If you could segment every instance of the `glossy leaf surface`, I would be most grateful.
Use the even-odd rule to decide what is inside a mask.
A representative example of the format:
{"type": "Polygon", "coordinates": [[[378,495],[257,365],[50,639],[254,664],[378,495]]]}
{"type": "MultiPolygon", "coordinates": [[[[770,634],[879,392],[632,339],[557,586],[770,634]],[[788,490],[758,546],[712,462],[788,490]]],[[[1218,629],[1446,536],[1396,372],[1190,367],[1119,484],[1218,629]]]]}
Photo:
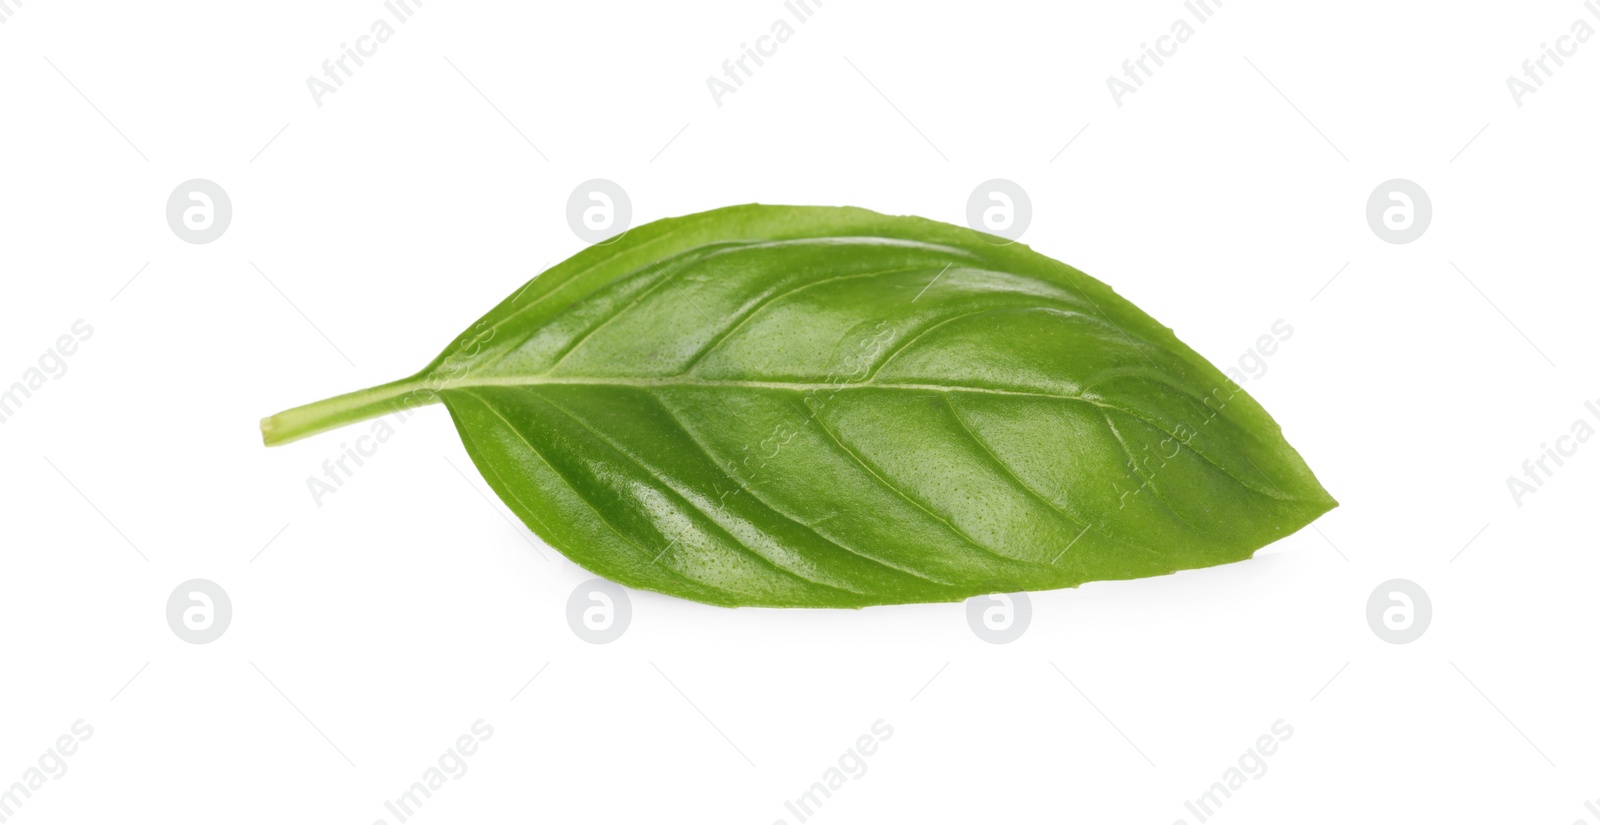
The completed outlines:
{"type": "Polygon", "coordinates": [[[751,205],[658,221],[588,249],[537,277],[467,330],[433,364],[412,378],[282,413],[262,422],[267,443],[277,443],[418,403],[443,401],[486,481],[535,533],[586,568],[626,585],[721,605],[856,607],[875,604],[958,600],[981,593],[1050,589],[1235,562],[1337,506],[1261,406],[1165,328],[1095,279],[1019,245],[953,225],[856,209],[751,205]]]}

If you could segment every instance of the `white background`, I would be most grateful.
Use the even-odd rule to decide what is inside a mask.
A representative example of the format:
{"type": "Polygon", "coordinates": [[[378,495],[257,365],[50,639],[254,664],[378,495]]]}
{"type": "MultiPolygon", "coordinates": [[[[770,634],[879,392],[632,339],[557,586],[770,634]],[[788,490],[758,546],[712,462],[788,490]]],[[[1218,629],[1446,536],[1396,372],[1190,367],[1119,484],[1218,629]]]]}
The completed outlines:
{"type": "Polygon", "coordinates": [[[1600,439],[1585,445],[1518,507],[1505,483],[1600,399],[1594,338],[1598,36],[1517,107],[1505,81],[1588,12],[1579,2],[1274,4],[1231,0],[1119,107],[1105,81],[1187,12],[1179,2],[935,4],[830,0],[718,107],[705,80],[788,11],[779,2],[490,4],[429,2],[319,108],[305,81],[387,11],[377,2],[11,3],[0,41],[0,388],[18,379],[80,318],[95,332],[1,429],[0,786],[16,781],[81,717],[95,732],[12,821],[397,822],[385,808],[481,717],[495,732],[414,821],[799,822],[787,808],[880,718],[895,732],[814,816],[814,822],[1017,821],[1172,823],[1279,718],[1295,733],[1215,815],[1216,822],[1600,822],[1583,802],[1598,797],[1594,500],[1600,481],[1600,439]],[[578,182],[607,177],[630,192],[636,223],[741,202],[848,204],[962,223],[973,187],[997,176],[1023,185],[1035,212],[1023,240],[1106,281],[1220,366],[1231,366],[1280,318],[1295,331],[1247,386],[1343,506],[1244,564],[1033,595],[1033,623],[1016,643],[990,646],[969,630],[962,604],[828,611],[726,610],[635,592],[632,626],[610,646],[581,642],[564,619],[568,596],[589,577],[517,525],[472,468],[442,407],[414,416],[321,508],[305,486],[360,428],[265,450],[255,422],[279,409],[410,374],[527,277],[581,249],[564,204],[578,182]],[[216,180],[233,199],[233,225],[211,245],[185,244],[165,222],[167,195],[189,178],[216,180]],[[1386,244],[1366,225],[1366,198],[1389,178],[1413,179],[1432,196],[1433,224],[1414,244],[1386,244]],[[235,616],[220,640],[200,647],[177,639],[163,616],[172,589],[199,576],[227,589],[235,616]],[[1387,645],[1366,624],[1368,594],[1398,576],[1431,594],[1433,624],[1415,644],[1387,645]]]}

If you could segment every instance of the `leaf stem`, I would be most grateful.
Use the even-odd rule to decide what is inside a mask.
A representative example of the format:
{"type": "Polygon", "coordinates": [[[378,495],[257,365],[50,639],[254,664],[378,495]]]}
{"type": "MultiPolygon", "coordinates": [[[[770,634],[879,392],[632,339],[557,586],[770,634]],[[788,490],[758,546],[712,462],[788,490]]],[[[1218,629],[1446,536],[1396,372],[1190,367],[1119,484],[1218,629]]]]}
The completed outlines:
{"type": "Polygon", "coordinates": [[[439,400],[438,394],[431,389],[422,376],[418,375],[370,388],[341,395],[286,410],[262,419],[260,428],[264,444],[268,446],[280,445],[336,428],[361,421],[434,403],[439,400]]]}

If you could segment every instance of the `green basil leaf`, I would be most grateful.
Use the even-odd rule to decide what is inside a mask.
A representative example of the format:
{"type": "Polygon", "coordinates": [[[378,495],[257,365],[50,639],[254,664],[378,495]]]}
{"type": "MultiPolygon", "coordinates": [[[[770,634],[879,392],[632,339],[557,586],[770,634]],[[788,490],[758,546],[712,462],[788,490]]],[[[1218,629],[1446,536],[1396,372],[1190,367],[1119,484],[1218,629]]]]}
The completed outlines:
{"type": "Polygon", "coordinates": [[[265,442],[275,444],[417,404],[443,402],[487,483],[534,532],[582,566],[623,584],[718,605],[838,607],[960,600],[977,594],[1072,587],[1088,581],[1136,578],[1238,561],[1336,506],[1270,417],[1250,396],[1154,320],[1095,279],[1018,244],[960,227],[857,209],[744,205],[651,223],[584,251],[537,277],[478,321],[425,369],[410,378],[280,413],[261,422],[265,442]]]}

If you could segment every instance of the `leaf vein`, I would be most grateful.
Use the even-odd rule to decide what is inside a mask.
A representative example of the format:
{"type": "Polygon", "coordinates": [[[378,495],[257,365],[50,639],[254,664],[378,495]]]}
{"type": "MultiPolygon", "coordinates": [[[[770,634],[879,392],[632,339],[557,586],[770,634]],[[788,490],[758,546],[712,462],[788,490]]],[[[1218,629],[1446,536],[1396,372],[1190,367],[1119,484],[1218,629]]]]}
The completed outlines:
{"type": "MultiPolygon", "coordinates": [[[[601,523],[638,551],[641,558],[648,558],[651,553],[616,525],[563,474],[541,452],[512,422],[503,415],[486,399],[472,390],[463,390],[464,394],[469,396],[503,422],[508,430],[526,445],[543,464],[572,491],[573,495],[590,509],[601,523]]],[[[688,577],[669,567],[660,567],[665,574],[684,583],[693,589],[728,592],[688,577]]],[[[511,496],[526,509],[530,509],[513,490],[511,496]]],[[[512,490],[502,479],[503,489],[512,490]]]]}
{"type": "Polygon", "coordinates": [[[991,462],[1013,481],[1020,489],[1075,525],[1093,529],[1098,533],[1115,541],[1115,537],[1082,518],[1069,513],[1052,502],[1028,484],[1006,463],[997,455],[987,442],[983,439],[967,424],[947,394],[943,399],[954,419],[971,442],[977,446],[990,458],[991,462]]]}
{"type": "Polygon", "coordinates": [[[954,534],[986,554],[1012,564],[1029,564],[1032,562],[1003,555],[977,541],[945,518],[936,513],[887,480],[829,429],[819,414],[811,419],[853,462],[876,479],[882,485],[916,507],[943,524],[954,534]]]}
{"type": "MultiPolygon", "coordinates": [[[[745,484],[725,473],[729,480],[737,484],[765,507],[782,517],[814,534],[819,538],[849,554],[893,571],[907,574],[941,586],[953,586],[954,583],[934,578],[911,568],[899,566],[842,544],[824,535],[813,526],[802,521],[780,508],[758,493],[753,484],[745,484]]],[[[719,464],[708,446],[697,437],[668,405],[658,398],[657,402],[679,430],[714,464],[719,464]]]]}
{"type": "Polygon", "coordinates": [[[1213,533],[1214,531],[1204,528],[1177,510],[1163,495],[1152,479],[1146,479],[1138,471],[1138,462],[1108,414],[1102,411],[1101,415],[1130,464],[1135,477],[1141,481],[1141,486],[1149,487],[1153,495],[1163,506],[1177,517],[1198,531],[1204,533],[1213,533]]]}
{"type": "Polygon", "coordinates": [[[915,266],[863,273],[857,273],[827,278],[808,282],[792,289],[764,298],[726,329],[718,334],[680,368],[679,374],[686,374],[703,358],[719,347],[735,333],[762,312],[782,299],[803,291],[825,284],[849,279],[868,278],[919,271],[931,267],[923,266],[915,266]]]}
{"type": "Polygon", "coordinates": [[[541,399],[577,424],[605,442],[640,469],[659,482],[683,503],[699,514],[734,547],[779,573],[791,577],[807,584],[856,595],[868,595],[864,592],[813,579],[777,563],[748,545],[721,525],[711,514],[658,471],[609,436],[603,433],[547,395],[539,394],[541,399]]]}

